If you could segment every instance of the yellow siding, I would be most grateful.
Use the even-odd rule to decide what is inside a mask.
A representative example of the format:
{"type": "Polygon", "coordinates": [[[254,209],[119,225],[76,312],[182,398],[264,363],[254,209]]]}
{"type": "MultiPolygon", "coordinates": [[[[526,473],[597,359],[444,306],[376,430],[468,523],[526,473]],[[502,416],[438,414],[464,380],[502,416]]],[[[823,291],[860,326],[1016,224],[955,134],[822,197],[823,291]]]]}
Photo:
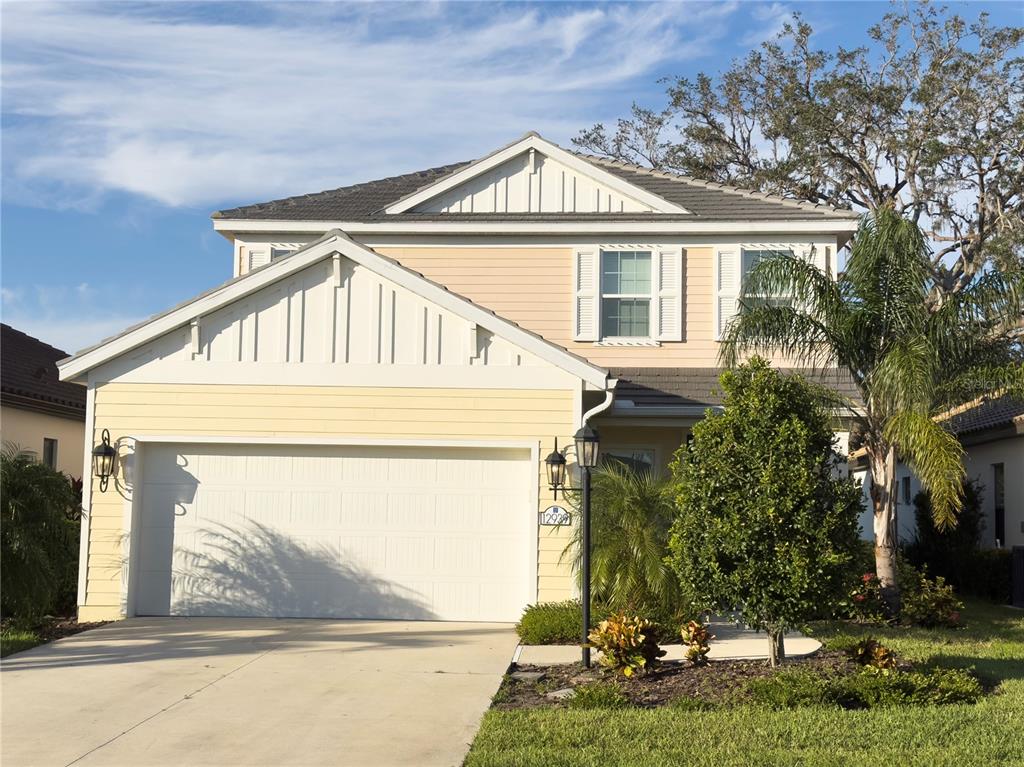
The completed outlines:
{"type": "MultiPolygon", "coordinates": [[[[314,436],[516,441],[538,442],[542,460],[557,436],[563,443],[573,434],[573,391],[456,389],[130,384],[109,383],[95,389],[95,442],[101,429],[109,429],[113,440],[139,435],[210,436],[314,436]]],[[[80,620],[111,619],[122,615],[122,566],[126,491],[111,484],[107,493],[101,493],[93,481],[86,600],[79,613],[80,620]]],[[[543,601],[569,598],[572,588],[568,565],[559,563],[552,553],[562,551],[569,531],[541,528],[539,543],[538,598],[543,601]]],[[[540,509],[552,503],[542,464],[537,467],[540,478],[540,509]]]]}
{"type": "Polygon", "coordinates": [[[718,343],[714,340],[713,319],[713,250],[708,247],[686,249],[684,263],[685,278],[683,342],[664,342],[661,347],[603,347],[574,341],[572,327],[574,299],[572,288],[572,250],[568,248],[476,248],[376,247],[377,251],[398,260],[404,265],[478,303],[599,365],[610,367],[710,367],[718,365],[718,343]]]}

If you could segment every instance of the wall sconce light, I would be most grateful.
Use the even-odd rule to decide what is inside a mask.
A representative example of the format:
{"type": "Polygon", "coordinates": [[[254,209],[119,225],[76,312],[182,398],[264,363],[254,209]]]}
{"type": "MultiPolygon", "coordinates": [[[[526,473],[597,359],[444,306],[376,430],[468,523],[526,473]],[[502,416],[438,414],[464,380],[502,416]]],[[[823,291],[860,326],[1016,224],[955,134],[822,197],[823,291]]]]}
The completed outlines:
{"type": "Polygon", "coordinates": [[[111,445],[109,431],[105,428],[102,433],[101,443],[95,446],[92,453],[94,475],[100,479],[99,487],[101,492],[106,492],[108,485],[109,479],[113,473],[114,464],[116,457],[116,449],[111,445]]]}
{"type": "Polygon", "coordinates": [[[554,492],[554,500],[557,500],[558,491],[560,488],[564,490],[566,478],[566,460],[564,454],[558,450],[556,437],[554,450],[545,460],[550,489],[554,492]]]}

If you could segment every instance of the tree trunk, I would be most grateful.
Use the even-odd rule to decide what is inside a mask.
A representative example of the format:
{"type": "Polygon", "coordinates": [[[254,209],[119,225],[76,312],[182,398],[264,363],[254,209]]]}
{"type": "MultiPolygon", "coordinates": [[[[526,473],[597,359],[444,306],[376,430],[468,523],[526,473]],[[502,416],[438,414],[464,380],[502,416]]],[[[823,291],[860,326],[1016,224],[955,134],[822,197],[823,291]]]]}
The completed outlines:
{"type": "Polygon", "coordinates": [[[777,668],[779,662],[785,659],[785,655],[784,636],[782,630],[773,629],[768,630],[769,654],[769,662],[772,669],[777,668]]]}
{"type": "Polygon", "coordinates": [[[880,582],[882,598],[890,615],[895,616],[900,612],[900,592],[897,569],[897,557],[898,538],[895,508],[897,494],[895,449],[889,445],[868,449],[871,480],[871,496],[873,507],[873,524],[876,573],[880,582]]]}

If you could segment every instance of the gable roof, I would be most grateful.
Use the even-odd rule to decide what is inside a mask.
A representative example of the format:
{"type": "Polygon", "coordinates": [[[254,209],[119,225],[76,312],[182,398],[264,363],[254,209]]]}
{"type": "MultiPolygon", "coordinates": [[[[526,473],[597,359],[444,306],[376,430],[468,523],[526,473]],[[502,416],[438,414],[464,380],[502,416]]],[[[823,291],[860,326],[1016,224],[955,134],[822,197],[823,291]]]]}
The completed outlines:
{"type": "Polygon", "coordinates": [[[86,389],[81,385],[60,380],[56,363],[67,356],[66,352],[49,345],[6,324],[0,324],[0,397],[4,405],[78,419],[85,421],[86,389]]]}
{"type": "Polygon", "coordinates": [[[270,221],[327,221],[368,223],[394,221],[660,221],[672,220],[685,221],[855,221],[858,215],[851,211],[759,193],[565,150],[533,133],[478,160],[457,163],[355,185],[218,211],[211,215],[215,219],[270,221]],[[656,203],[660,212],[606,213],[410,213],[409,208],[507,159],[503,153],[530,150],[554,153],[564,161],[583,164],[590,174],[631,189],[631,194],[656,203]]]}
{"type": "Polygon", "coordinates": [[[1015,426],[1018,422],[1024,434],[1024,400],[1008,395],[994,395],[983,397],[946,413],[936,419],[944,424],[947,429],[958,436],[963,436],[989,430],[1015,426]]]}
{"type": "Polygon", "coordinates": [[[502,337],[559,368],[602,390],[608,386],[607,371],[533,333],[406,267],[396,260],[382,255],[352,240],[344,232],[335,229],[295,252],[226,282],[190,300],[127,329],[120,334],[81,351],[58,364],[62,381],[74,379],[102,364],[222,307],[234,302],[336,253],[364,266],[384,278],[502,337]]]}

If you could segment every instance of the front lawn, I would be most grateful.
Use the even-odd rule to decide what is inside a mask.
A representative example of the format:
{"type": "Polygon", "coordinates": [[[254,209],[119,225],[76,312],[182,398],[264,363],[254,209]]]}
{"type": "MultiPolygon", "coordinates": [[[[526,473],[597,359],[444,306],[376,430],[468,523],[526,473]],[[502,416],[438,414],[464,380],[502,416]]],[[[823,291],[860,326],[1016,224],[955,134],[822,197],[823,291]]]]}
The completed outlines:
{"type": "Polygon", "coordinates": [[[931,629],[852,626],[843,622],[814,625],[813,633],[824,642],[841,635],[875,636],[908,660],[974,670],[982,680],[997,690],[974,705],[886,708],[852,711],[822,707],[777,711],[751,706],[702,711],[627,709],[599,710],[542,709],[488,712],[466,761],[466,767],[521,766],[567,767],[624,765],[650,767],[801,764],[877,767],[884,764],[935,766],[946,765],[1024,763],[1024,613],[1011,608],[971,602],[964,612],[965,629],[931,629]]]}
{"type": "Polygon", "coordinates": [[[22,625],[7,621],[0,625],[0,658],[46,643],[100,626],[105,625],[105,621],[86,623],[79,623],[73,618],[45,617],[31,625],[22,625]]]}

